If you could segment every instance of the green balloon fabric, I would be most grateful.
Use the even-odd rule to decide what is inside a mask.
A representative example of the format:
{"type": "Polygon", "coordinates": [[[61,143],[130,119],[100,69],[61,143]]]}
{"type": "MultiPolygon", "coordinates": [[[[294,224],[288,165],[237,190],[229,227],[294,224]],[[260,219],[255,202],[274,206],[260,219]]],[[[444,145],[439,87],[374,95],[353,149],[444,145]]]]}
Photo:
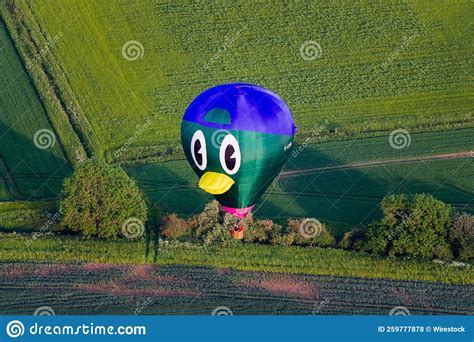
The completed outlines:
{"type": "MultiPolygon", "coordinates": [[[[229,176],[236,182],[226,193],[215,196],[219,203],[227,207],[242,208],[248,207],[256,203],[281,170],[287,160],[289,149],[285,151],[284,148],[292,142],[293,138],[289,136],[268,134],[245,131],[238,131],[231,130],[224,132],[217,132],[222,135],[232,134],[239,142],[242,159],[239,171],[235,175],[229,176]]],[[[200,126],[196,124],[188,122],[183,122],[183,130],[193,132],[201,129],[207,142],[211,143],[206,145],[208,164],[206,170],[200,170],[194,165],[190,150],[192,136],[185,134],[182,138],[183,146],[188,160],[191,160],[191,164],[197,175],[201,178],[205,172],[210,171],[220,173],[226,173],[223,168],[220,161],[220,147],[217,140],[222,140],[222,137],[217,137],[214,129],[200,126]]]]}
{"type": "Polygon", "coordinates": [[[189,107],[183,119],[181,127],[181,140],[186,157],[193,169],[200,179],[199,187],[213,194],[226,211],[240,218],[245,217],[282,169],[288,158],[296,129],[288,107],[279,97],[268,90],[258,86],[239,83],[239,84],[222,85],[211,89],[198,96],[189,107]]]}

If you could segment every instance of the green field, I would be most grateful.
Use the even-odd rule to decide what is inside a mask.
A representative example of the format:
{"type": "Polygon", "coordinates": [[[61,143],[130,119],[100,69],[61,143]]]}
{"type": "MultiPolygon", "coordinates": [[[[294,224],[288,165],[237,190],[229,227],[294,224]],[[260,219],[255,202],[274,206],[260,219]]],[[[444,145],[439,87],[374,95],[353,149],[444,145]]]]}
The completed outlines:
{"type": "MultiPolygon", "coordinates": [[[[404,193],[411,194],[423,192],[432,194],[445,202],[454,204],[459,211],[474,212],[473,194],[474,192],[473,159],[468,157],[455,159],[414,161],[402,163],[374,165],[336,169],[320,170],[307,174],[284,176],[285,172],[317,168],[332,167],[365,161],[375,161],[394,160],[431,155],[439,155],[474,150],[474,129],[463,129],[445,132],[411,134],[411,145],[401,150],[391,149],[387,136],[323,143],[315,145],[309,145],[295,157],[291,157],[282,174],[272,185],[257,205],[255,212],[257,216],[271,218],[275,220],[293,217],[315,217],[329,224],[335,234],[350,230],[359,224],[365,224],[380,216],[379,203],[384,196],[394,193],[404,193]]],[[[185,161],[171,161],[150,165],[128,166],[127,170],[149,197],[152,203],[170,212],[176,212],[187,215],[199,212],[211,197],[198,189],[196,176],[185,161]]]]}
{"type": "Polygon", "coordinates": [[[63,153],[59,138],[55,136],[42,103],[38,96],[35,88],[19,58],[18,54],[2,21],[0,19],[0,201],[25,200],[56,197],[60,189],[64,177],[71,172],[71,168],[63,153]],[[39,131],[46,129],[53,134],[56,141],[52,146],[46,149],[41,149],[35,146],[34,135],[39,131]]]}
{"type": "MultiPolygon", "coordinates": [[[[28,25],[34,37],[62,35],[43,61],[50,70],[50,79],[65,104],[74,103],[74,110],[66,111],[82,132],[81,139],[89,149],[100,154],[120,148],[132,137],[126,148],[178,143],[180,119],[189,102],[204,89],[219,83],[240,81],[260,84],[273,90],[286,100],[293,112],[301,137],[311,134],[315,126],[327,120],[332,127],[338,127],[339,136],[366,134],[403,127],[413,130],[423,130],[472,125],[472,74],[474,49],[470,35],[473,8],[471,2],[441,3],[432,4],[421,1],[376,4],[306,3],[235,3],[223,1],[211,4],[135,1],[132,6],[127,0],[103,1],[72,1],[8,0],[4,16],[15,17],[15,9],[21,13],[22,25],[28,25]],[[310,40],[319,42],[322,51],[319,59],[309,61],[299,55],[302,44],[310,40]],[[136,61],[128,61],[122,54],[122,49],[128,41],[137,41],[143,46],[136,61]],[[139,134],[135,133],[150,119],[150,124],[139,134]]],[[[153,153],[153,149],[138,149],[131,153],[138,157],[153,153]]],[[[26,37],[19,45],[29,45],[26,37]]]]}
{"type": "Polygon", "coordinates": [[[37,306],[50,305],[60,314],[129,314],[151,298],[143,314],[207,314],[220,305],[230,305],[237,314],[314,314],[315,303],[323,314],[386,314],[399,304],[409,307],[412,314],[472,314],[473,267],[463,264],[407,258],[378,257],[339,248],[288,247],[235,242],[231,247],[199,245],[175,240],[159,241],[158,223],[165,212],[187,216],[198,213],[213,198],[197,188],[198,179],[183,156],[179,133],[182,116],[189,103],[202,91],[219,83],[244,82],[259,84],[278,93],[290,106],[299,132],[285,168],[256,205],[254,215],[284,225],[289,217],[313,217],[324,222],[335,237],[381,217],[379,203],[388,194],[428,193],[462,211],[474,214],[474,82],[474,46],[472,36],[473,2],[464,1],[431,3],[426,1],[367,3],[321,2],[236,2],[221,0],[213,2],[55,0],[0,0],[0,313],[31,314],[37,306]],[[58,207],[62,180],[84,159],[95,156],[123,166],[148,198],[150,218],[143,239],[89,240],[64,231],[58,207]],[[398,150],[390,142],[390,132],[402,128],[411,142],[398,150]],[[35,139],[39,132],[47,132],[46,141],[35,139]],[[317,58],[307,58],[312,46],[317,58]]]}
{"type": "MultiPolygon", "coordinates": [[[[207,87],[221,82],[244,81],[262,84],[278,92],[291,106],[299,130],[298,141],[302,150],[289,160],[285,172],[294,173],[280,176],[257,205],[256,215],[282,221],[293,216],[316,217],[329,224],[334,233],[339,234],[379,217],[379,201],[387,194],[426,192],[467,212],[473,212],[472,195],[474,189],[471,158],[441,159],[382,164],[377,161],[473,151],[472,86],[469,76],[473,65],[473,47],[468,35],[472,5],[460,1],[455,7],[442,4],[427,6],[420,2],[371,5],[314,4],[238,5],[225,2],[210,5],[137,2],[132,6],[121,0],[108,3],[84,0],[55,2],[7,0],[2,4],[1,13],[18,48],[19,55],[13,51],[8,63],[26,64],[44,106],[35,98],[42,113],[33,120],[48,120],[58,134],[58,143],[46,156],[65,163],[62,153],[73,163],[86,151],[88,155],[105,153],[114,160],[113,150],[124,146],[120,160],[137,160],[163,151],[163,145],[176,145],[182,113],[192,98],[207,87]],[[411,133],[411,145],[398,151],[388,144],[388,130],[404,127],[411,133]],[[322,47],[321,58],[309,61],[300,56],[300,46],[307,40],[316,40],[322,47]],[[122,52],[123,45],[131,40],[141,42],[143,55],[135,60],[122,52]],[[363,166],[336,167],[360,162],[376,163],[363,166]],[[298,169],[319,168],[312,173],[298,174],[298,169]],[[65,21],[71,13],[77,13],[76,19],[65,21]],[[325,139],[337,140],[315,144],[325,139]],[[431,133],[414,133],[425,129],[431,133]],[[372,137],[354,138],[368,134],[372,137]]],[[[185,161],[126,166],[129,174],[136,179],[155,207],[187,215],[200,211],[211,198],[197,189],[195,176],[185,161]]],[[[0,200],[50,198],[58,193],[61,179],[68,173],[50,162],[41,162],[37,174],[48,178],[48,186],[18,167],[21,154],[3,152],[0,164],[3,174],[0,200]],[[42,170],[53,165],[56,174],[42,170]]],[[[5,121],[5,129],[16,136],[8,139],[10,145],[32,147],[28,139],[34,131],[32,125],[18,128],[5,121]]],[[[13,97],[8,113],[22,110],[13,97]]],[[[31,159],[41,152],[22,148],[31,159]]],[[[23,77],[33,92],[31,82],[23,70],[23,77]]],[[[18,98],[20,90],[9,92],[18,98]]],[[[15,68],[8,68],[9,73],[15,73],[15,68]]],[[[28,169],[37,170],[32,163],[28,169]]]]}
{"type": "Polygon", "coordinates": [[[272,246],[249,244],[239,244],[234,247],[222,247],[218,246],[204,247],[198,245],[184,244],[177,246],[170,244],[157,245],[150,241],[118,241],[86,240],[77,237],[43,236],[33,240],[28,236],[5,234],[0,241],[0,260],[9,261],[50,261],[131,264],[184,264],[196,266],[229,267],[237,270],[258,271],[267,271],[334,276],[361,277],[406,280],[435,281],[449,283],[474,284],[474,271],[470,268],[450,267],[428,261],[416,260],[406,260],[395,258],[381,258],[339,249],[330,249],[272,246]]]}

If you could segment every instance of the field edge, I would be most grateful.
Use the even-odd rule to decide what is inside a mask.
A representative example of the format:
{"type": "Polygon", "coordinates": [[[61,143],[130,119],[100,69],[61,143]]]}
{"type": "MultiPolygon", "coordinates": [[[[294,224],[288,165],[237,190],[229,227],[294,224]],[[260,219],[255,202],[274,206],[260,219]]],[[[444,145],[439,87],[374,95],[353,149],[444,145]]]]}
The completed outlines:
{"type": "Polygon", "coordinates": [[[252,245],[243,245],[232,247],[220,247],[216,246],[206,247],[189,244],[174,245],[169,243],[154,244],[150,241],[119,241],[88,240],[73,237],[37,235],[33,240],[31,235],[13,234],[2,234],[0,241],[0,261],[28,261],[41,262],[52,261],[88,263],[181,265],[214,267],[220,269],[231,268],[236,270],[277,272],[326,276],[337,276],[414,281],[429,281],[453,284],[474,284],[474,271],[469,264],[462,268],[421,260],[379,257],[338,249],[332,249],[252,245]]]}

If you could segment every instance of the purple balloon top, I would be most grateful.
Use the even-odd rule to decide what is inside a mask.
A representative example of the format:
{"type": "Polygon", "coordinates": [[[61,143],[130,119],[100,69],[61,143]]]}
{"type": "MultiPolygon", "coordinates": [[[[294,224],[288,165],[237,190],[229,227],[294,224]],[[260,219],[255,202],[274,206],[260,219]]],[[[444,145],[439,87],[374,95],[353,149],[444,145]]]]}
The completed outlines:
{"type": "Polygon", "coordinates": [[[249,131],[272,134],[290,135],[294,136],[297,130],[290,111],[287,105],[279,96],[267,89],[257,85],[242,83],[221,84],[211,88],[198,95],[191,103],[184,114],[183,120],[199,124],[203,126],[220,129],[249,131]]]}

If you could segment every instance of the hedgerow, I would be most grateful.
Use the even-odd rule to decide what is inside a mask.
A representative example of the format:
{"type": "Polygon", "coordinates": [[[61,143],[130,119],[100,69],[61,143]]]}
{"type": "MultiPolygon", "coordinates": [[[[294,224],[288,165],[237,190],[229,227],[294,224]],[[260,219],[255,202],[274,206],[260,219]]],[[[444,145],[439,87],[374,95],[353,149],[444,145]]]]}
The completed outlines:
{"type": "Polygon", "coordinates": [[[175,213],[167,216],[160,226],[160,231],[164,237],[177,238],[184,236],[191,235],[201,241],[206,245],[215,244],[219,244],[227,246],[235,245],[238,241],[234,239],[230,233],[230,229],[237,225],[243,224],[244,232],[243,243],[271,244],[286,246],[296,245],[303,246],[315,246],[326,247],[334,245],[335,239],[327,230],[323,224],[320,231],[316,231],[314,236],[309,237],[305,237],[300,230],[302,220],[289,220],[286,229],[270,220],[256,220],[251,213],[244,219],[240,220],[233,216],[222,211],[218,202],[214,200],[207,204],[202,212],[186,220],[178,217],[175,213]]]}
{"type": "MultiPolygon", "coordinates": [[[[329,232],[324,224],[319,223],[313,235],[307,235],[303,230],[306,219],[289,219],[284,227],[266,219],[255,219],[251,213],[242,222],[244,229],[243,243],[266,244],[285,246],[320,247],[332,247],[387,256],[401,256],[434,259],[451,260],[453,256],[463,261],[469,261],[473,258],[474,224],[473,216],[466,214],[454,214],[453,208],[429,195],[419,194],[411,198],[405,195],[393,195],[385,197],[381,203],[383,218],[370,224],[366,227],[358,227],[344,234],[337,243],[335,237],[329,232]]],[[[185,220],[178,218],[176,214],[169,215],[160,228],[164,236],[170,238],[178,238],[182,236],[192,236],[206,245],[216,244],[232,246],[239,242],[232,238],[229,230],[240,221],[221,210],[217,201],[212,201],[206,205],[202,212],[185,220]]]]}

